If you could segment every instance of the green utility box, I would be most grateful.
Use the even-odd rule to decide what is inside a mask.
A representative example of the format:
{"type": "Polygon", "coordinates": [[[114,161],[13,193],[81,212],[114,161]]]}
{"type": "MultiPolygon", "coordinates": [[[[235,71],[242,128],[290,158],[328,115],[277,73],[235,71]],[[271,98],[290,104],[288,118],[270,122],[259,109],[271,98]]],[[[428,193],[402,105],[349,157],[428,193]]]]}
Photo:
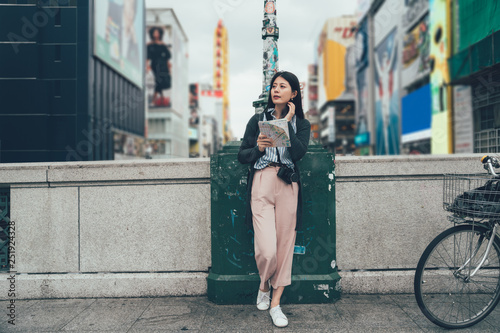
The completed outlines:
{"type": "MultiPolygon", "coordinates": [[[[211,232],[212,264],[207,281],[208,299],[217,304],[255,304],[260,280],[254,257],[253,232],[245,224],[247,174],[250,165],[241,165],[237,159],[240,142],[229,142],[219,153],[212,155],[210,164],[211,176],[211,232]]],[[[292,285],[285,288],[281,303],[330,303],[340,298],[340,277],[337,270],[336,259],[335,187],[334,154],[326,152],[320,145],[310,143],[307,153],[298,164],[301,174],[303,205],[303,229],[297,233],[292,272],[292,285]]]]}

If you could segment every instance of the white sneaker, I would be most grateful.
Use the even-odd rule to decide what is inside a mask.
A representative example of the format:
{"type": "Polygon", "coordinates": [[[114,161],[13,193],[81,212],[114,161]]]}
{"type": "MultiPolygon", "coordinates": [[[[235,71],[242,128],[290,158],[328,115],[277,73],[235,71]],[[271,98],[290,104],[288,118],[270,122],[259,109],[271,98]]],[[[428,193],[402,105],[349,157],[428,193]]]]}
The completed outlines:
{"type": "Polygon", "coordinates": [[[269,308],[271,299],[270,296],[270,289],[268,292],[264,292],[259,289],[257,299],[257,308],[260,310],[266,310],[269,308]]]}
{"type": "Polygon", "coordinates": [[[288,325],[288,321],[286,316],[283,313],[279,305],[278,306],[271,308],[269,312],[272,318],[274,325],[278,327],[285,327],[288,325]]]}

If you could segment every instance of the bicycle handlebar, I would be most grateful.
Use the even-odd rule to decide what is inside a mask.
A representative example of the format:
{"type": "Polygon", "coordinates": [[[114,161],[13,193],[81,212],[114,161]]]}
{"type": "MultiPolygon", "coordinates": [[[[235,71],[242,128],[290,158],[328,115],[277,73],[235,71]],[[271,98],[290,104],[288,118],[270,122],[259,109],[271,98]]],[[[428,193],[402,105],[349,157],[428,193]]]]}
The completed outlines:
{"type": "Polygon", "coordinates": [[[490,172],[491,174],[497,178],[500,178],[500,175],[495,172],[494,169],[494,168],[498,168],[500,167],[500,163],[498,159],[497,158],[486,155],[481,158],[481,162],[484,164],[484,168],[490,172]]]}

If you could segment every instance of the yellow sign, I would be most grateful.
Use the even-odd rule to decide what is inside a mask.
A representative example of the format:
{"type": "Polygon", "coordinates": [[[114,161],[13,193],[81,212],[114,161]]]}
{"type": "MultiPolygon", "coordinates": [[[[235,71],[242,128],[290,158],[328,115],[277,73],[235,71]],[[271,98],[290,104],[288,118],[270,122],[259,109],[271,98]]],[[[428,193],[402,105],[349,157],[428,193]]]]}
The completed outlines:
{"type": "Polygon", "coordinates": [[[356,25],[356,21],[354,17],[331,18],[327,21],[324,26],[319,40],[318,53],[320,61],[318,70],[319,78],[321,83],[318,88],[319,90],[319,105],[337,98],[345,91],[346,57],[347,47],[354,44],[355,35],[352,28],[356,25]]]}
{"type": "Polygon", "coordinates": [[[430,76],[431,86],[432,107],[431,142],[431,154],[448,154],[452,153],[451,114],[450,106],[451,104],[451,88],[448,84],[450,80],[447,59],[450,55],[449,35],[450,29],[449,25],[450,21],[449,5],[450,0],[430,0],[429,4],[430,12],[430,58],[431,72],[430,76]]]}

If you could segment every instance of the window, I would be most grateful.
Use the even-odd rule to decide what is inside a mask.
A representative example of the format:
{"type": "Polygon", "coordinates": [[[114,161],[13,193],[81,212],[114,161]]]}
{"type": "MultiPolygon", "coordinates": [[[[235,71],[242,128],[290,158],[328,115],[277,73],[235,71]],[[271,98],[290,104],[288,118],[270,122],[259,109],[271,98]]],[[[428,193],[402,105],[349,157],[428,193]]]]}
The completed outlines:
{"type": "Polygon", "coordinates": [[[489,107],[484,108],[480,111],[481,113],[481,122],[480,129],[483,130],[491,129],[495,127],[494,124],[494,118],[493,109],[491,106],[487,106],[489,107]]]}
{"type": "Polygon", "coordinates": [[[149,128],[148,130],[150,134],[162,134],[166,133],[165,119],[150,119],[149,122],[149,128]]]}
{"type": "Polygon", "coordinates": [[[474,114],[474,153],[500,153],[500,83],[498,80],[499,75],[497,71],[489,71],[488,73],[477,77],[477,82],[472,85],[472,99],[474,114]]]}
{"type": "Polygon", "coordinates": [[[474,133],[474,153],[500,153],[500,129],[489,129],[474,133]]]}

